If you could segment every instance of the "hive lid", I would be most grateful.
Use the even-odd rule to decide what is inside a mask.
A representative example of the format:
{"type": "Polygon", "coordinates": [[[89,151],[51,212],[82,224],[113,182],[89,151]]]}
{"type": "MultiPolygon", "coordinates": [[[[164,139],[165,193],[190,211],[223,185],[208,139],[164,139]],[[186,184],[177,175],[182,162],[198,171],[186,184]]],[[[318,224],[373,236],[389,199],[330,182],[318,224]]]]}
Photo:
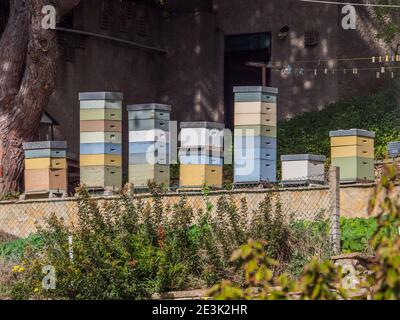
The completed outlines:
{"type": "Polygon", "coordinates": [[[290,155],[282,155],[281,158],[282,161],[305,161],[303,160],[313,161],[324,162],[326,159],[326,157],[322,155],[304,154],[294,154],[290,155]]]}
{"type": "Polygon", "coordinates": [[[389,150],[391,148],[398,148],[400,145],[400,141],[392,141],[394,142],[389,142],[388,145],[389,150]]]}
{"type": "Polygon", "coordinates": [[[223,123],[209,122],[181,122],[180,124],[180,128],[197,128],[216,129],[222,130],[226,127],[225,126],[223,123]]]}
{"type": "Polygon", "coordinates": [[[373,132],[361,129],[350,129],[348,130],[344,130],[330,131],[329,134],[330,137],[334,137],[353,136],[359,136],[364,137],[375,138],[375,133],[373,132]]]}
{"type": "Polygon", "coordinates": [[[65,141],[39,141],[35,142],[27,142],[23,143],[23,149],[26,150],[46,149],[66,149],[67,147],[67,142],[65,141]]]}
{"type": "Polygon", "coordinates": [[[123,93],[119,92],[81,92],[83,93],[79,93],[79,99],[80,101],[87,100],[123,100],[123,93]]]}
{"type": "Polygon", "coordinates": [[[259,92],[273,94],[277,95],[279,90],[278,89],[278,88],[269,87],[257,86],[236,86],[233,88],[233,92],[236,93],[244,93],[259,92]]]}
{"type": "Polygon", "coordinates": [[[171,112],[171,106],[169,105],[154,103],[150,103],[148,104],[142,104],[128,105],[127,108],[128,111],[144,111],[151,110],[160,111],[164,111],[171,112]]]}

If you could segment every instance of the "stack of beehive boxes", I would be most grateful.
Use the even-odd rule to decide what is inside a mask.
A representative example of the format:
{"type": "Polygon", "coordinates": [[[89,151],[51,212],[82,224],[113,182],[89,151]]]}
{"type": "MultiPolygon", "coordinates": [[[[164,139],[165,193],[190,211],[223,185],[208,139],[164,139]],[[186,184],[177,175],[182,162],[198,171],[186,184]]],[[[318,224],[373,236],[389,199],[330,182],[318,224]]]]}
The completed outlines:
{"type": "Polygon", "coordinates": [[[332,165],[340,168],[340,178],[341,182],[351,182],[374,181],[374,142],[375,134],[366,130],[355,129],[332,131],[330,131],[331,143],[331,151],[332,165]]]}
{"type": "Polygon", "coordinates": [[[25,193],[61,193],[66,194],[68,187],[67,178],[66,141],[44,141],[42,142],[34,142],[24,143],[23,147],[25,155],[25,170],[24,174],[25,178],[25,193]]]}
{"type": "Polygon", "coordinates": [[[159,184],[169,185],[170,179],[170,169],[169,165],[170,147],[170,135],[169,128],[171,107],[169,105],[157,104],[143,104],[139,105],[128,105],[129,131],[129,182],[136,187],[146,187],[150,180],[159,184]]]}
{"type": "Polygon", "coordinates": [[[277,98],[278,90],[275,88],[263,87],[234,87],[235,96],[234,137],[234,183],[276,182],[277,138],[277,98]]]}
{"type": "Polygon", "coordinates": [[[123,94],[116,92],[91,92],[87,93],[80,93],[79,97],[80,101],[80,183],[91,189],[97,189],[107,191],[122,188],[122,106],[123,94]]]}
{"type": "Polygon", "coordinates": [[[183,122],[181,125],[180,139],[181,147],[179,151],[180,169],[180,186],[183,188],[200,188],[205,185],[218,188],[222,187],[223,181],[223,147],[224,125],[220,123],[204,122],[183,122]]]}
{"type": "Polygon", "coordinates": [[[281,155],[282,171],[282,183],[287,185],[294,184],[321,183],[325,181],[324,168],[324,164],[326,157],[322,155],[302,154],[295,154],[291,155],[281,155]]]}

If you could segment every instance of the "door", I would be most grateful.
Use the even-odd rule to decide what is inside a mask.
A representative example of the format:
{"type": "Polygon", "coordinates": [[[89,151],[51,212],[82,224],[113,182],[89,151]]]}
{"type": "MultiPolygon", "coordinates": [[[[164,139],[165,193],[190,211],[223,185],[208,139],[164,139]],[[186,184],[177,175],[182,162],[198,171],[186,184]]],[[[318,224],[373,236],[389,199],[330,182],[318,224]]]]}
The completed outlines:
{"type": "MultiPolygon", "coordinates": [[[[270,47],[270,33],[258,33],[256,34],[230,35],[225,37],[225,49],[224,90],[225,112],[225,124],[227,128],[233,129],[234,109],[234,101],[233,86],[262,86],[262,68],[249,66],[247,64],[251,62],[263,63],[268,64],[270,61],[271,52],[270,47]]],[[[270,69],[267,69],[266,75],[267,85],[270,85],[270,69]]]]}

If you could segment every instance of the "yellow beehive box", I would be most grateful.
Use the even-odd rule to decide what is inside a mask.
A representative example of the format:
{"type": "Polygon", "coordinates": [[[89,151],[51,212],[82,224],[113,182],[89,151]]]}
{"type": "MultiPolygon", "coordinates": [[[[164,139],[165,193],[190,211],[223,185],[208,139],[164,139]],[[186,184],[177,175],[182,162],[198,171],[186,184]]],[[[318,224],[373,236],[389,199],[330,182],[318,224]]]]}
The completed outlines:
{"type": "Polygon", "coordinates": [[[332,147],[331,150],[331,157],[334,158],[351,157],[374,158],[374,150],[372,147],[366,146],[368,147],[353,145],[355,146],[342,146],[332,147]]]}
{"type": "Polygon", "coordinates": [[[34,158],[32,159],[25,159],[25,170],[44,169],[66,169],[67,167],[67,163],[66,159],[60,158],[34,158]]]}
{"type": "Polygon", "coordinates": [[[244,125],[259,125],[272,126],[276,126],[277,124],[277,119],[276,114],[241,114],[235,113],[235,117],[234,122],[235,126],[244,125]]]}
{"type": "Polygon", "coordinates": [[[122,163],[122,156],[118,155],[101,154],[95,155],[97,154],[93,155],[81,155],[80,158],[80,166],[108,166],[121,167],[122,163]]]}
{"type": "Polygon", "coordinates": [[[223,166],[217,166],[205,165],[199,164],[201,165],[180,165],[180,187],[200,187],[205,184],[212,187],[222,187],[223,173],[223,166]]]}
{"type": "Polygon", "coordinates": [[[276,114],[277,110],[277,106],[276,103],[262,102],[235,102],[234,110],[236,114],[276,114]]]}
{"type": "Polygon", "coordinates": [[[374,139],[369,137],[351,136],[341,136],[337,137],[331,137],[331,145],[332,147],[343,146],[354,146],[354,145],[367,147],[374,148],[374,139]]]}

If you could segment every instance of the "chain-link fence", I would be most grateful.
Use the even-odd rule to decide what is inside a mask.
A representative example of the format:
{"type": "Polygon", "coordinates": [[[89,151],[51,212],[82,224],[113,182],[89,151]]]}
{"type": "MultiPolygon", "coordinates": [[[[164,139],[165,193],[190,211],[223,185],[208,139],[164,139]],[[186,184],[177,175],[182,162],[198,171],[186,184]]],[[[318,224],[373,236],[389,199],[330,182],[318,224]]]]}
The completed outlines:
{"type": "MultiPolygon", "coordinates": [[[[251,224],[252,218],[268,201],[269,210],[272,215],[279,214],[287,223],[299,221],[306,223],[322,222],[327,224],[328,231],[325,238],[334,253],[340,251],[339,232],[339,180],[337,168],[331,168],[329,172],[325,175],[300,178],[293,181],[280,182],[275,184],[242,184],[238,185],[230,184],[223,188],[218,189],[205,187],[195,190],[172,188],[158,195],[162,201],[164,208],[174,207],[183,197],[198,218],[201,212],[208,211],[211,216],[217,216],[221,206],[221,199],[224,199],[239,212],[246,212],[248,224],[251,224]]],[[[64,199],[48,199],[0,202],[0,244],[35,235],[38,226],[44,226],[50,215],[54,214],[68,222],[72,222],[76,218],[78,210],[77,198],[68,198],[64,199]]],[[[140,199],[151,206],[154,202],[154,194],[145,189],[131,189],[130,191],[134,202],[140,199]]],[[[102,203],[117,200],[118,196],[105,197],[93,194],[93,199],[101,205],[102,203]]]]}

